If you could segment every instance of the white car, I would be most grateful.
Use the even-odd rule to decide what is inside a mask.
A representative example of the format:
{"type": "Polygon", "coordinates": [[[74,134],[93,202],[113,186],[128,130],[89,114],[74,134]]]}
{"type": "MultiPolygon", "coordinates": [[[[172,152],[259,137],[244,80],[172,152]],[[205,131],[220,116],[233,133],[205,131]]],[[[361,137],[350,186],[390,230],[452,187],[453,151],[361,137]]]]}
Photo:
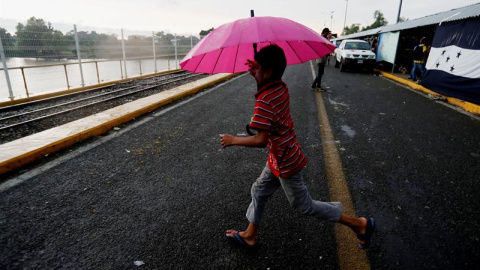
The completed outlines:
{"type": "Polygon", "coordinates": [[[345,71],[346,68],[351,68],[356,67],[365,68],[368,72],[372,73],[376,58],[375,53],[371,51],[371,47],[366,41],[360,40],[343,40],[338,47],[334,50],[335,58],[335,68],[339,67],[341,72],[345,71]]]}

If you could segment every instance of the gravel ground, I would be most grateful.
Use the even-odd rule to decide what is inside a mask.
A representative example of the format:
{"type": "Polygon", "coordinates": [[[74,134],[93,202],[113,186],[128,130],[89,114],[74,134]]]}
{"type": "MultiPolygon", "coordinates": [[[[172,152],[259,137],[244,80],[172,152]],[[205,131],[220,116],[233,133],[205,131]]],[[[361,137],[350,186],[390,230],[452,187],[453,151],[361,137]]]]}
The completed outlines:
{"type": "MultiPolygon", "coordinates": [[[[19,126],[6,129],[0,132],[0,144],[8,142],[49,129],[58,126],[89,116],[129,102],[167,90],[174,88],[180,85],[185,84],[205,77],[209,75],[200,75],[191,77],[178,81],[156,87],[149,90],[119,98],[108,102],[97,104],[52,117],[19,126]]],[[[33,104],[14,110],[0,112],[0,118],[8,117],[15,114],[27,112],[44,108],[88,97],[89,96],[108,93],[121,88],[140,86],[146,87],[158,84],[160,79],[170,79],[179,74],[173,73],[162,76],[138,80],[134,80],[126,83],[118,84],[95,91],[86,92],[78,95],[66,97],[61,99],[54,99],[47,101],[33,104]]],[[[52,110],[48,110],[48,114],[54,113],[66,109],[63,107],[52,110]]],[[[74,104],[69,107],[74,107],[79,106],[79,104],[74,104]]]]}

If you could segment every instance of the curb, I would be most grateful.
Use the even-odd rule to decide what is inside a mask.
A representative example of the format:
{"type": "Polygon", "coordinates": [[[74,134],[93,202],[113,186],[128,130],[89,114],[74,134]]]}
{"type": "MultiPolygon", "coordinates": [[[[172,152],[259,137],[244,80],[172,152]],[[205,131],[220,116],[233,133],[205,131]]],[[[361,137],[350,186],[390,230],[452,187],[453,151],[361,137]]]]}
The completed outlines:
{"type": "Polygon", "coordinates": [[[461,108],[465,111],[480,116],[480,105],[478,105],[468,102],[451,97],[445,96],[437,93],[409,80],[398,77],[390,73],[375,69],[375,71],[380,73],[383,76],[387,78],[408,86],[411,88],[439,98],[444,99],[449,103],[453,105],[457,106],[461,108]]]}
{"type": "Polygon", "coordinates": [[[81,119],[13,141],[0,145],[0,175],[7,173],[29,163],[39,160],[49,154],[66,148],[85,139],[105,133],[114,127],[129,121],[144,114],[184,97],[196,94],[203,89],[236,76],[238,74],[217,74],[147,97],[81,119]]]}

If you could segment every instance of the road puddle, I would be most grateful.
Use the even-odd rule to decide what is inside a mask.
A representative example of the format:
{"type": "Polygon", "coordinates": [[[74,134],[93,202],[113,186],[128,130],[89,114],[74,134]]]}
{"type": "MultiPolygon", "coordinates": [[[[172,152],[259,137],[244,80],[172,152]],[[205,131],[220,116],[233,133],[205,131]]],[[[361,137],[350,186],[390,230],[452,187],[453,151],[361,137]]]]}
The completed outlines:
{"type": "Polygon", "coordinates": [[[344,133],[345,134],[348,136],[353,138],[355,136],[356,132],[350,127],[346,125],[341,125],[341,129],[344,133]]]}
{"type": "Polygon", "coordinates": [[[337,102],[331,99],[329,95],[328,99],[330,104],[333,105],[338,105],[342,106],[349,107],[349,105],[345,103],[337,102]]]}

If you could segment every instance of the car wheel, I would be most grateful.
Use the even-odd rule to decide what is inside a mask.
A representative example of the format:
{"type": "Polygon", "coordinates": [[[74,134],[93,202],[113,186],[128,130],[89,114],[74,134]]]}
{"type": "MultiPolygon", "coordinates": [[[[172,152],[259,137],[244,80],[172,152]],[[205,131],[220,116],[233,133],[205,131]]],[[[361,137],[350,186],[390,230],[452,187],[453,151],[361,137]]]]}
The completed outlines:
{"type": "Polygon", "coordinates": [[[339,67],[340,62],[336,59],[335,58],[335,63],[334,67],[337,68],[339,67]]]}
{"type": "Polygon", "coordinates": [[[345,60],[341,59],[340,64],[340,71],[343,72],[345,71],[345,66],[344,61],[345,60]]]}

